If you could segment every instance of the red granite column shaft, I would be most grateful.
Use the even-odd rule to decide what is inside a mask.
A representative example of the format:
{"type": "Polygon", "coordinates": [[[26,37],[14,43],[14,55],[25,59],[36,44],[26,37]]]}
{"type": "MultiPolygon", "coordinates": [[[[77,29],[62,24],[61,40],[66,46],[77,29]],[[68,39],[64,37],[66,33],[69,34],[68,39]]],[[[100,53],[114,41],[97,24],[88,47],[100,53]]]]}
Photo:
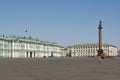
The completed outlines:
{"type": "Polygon", "coordinates": [[[102,43],[102,27],[101,23],[103,22],[100,21],[98,29],[99,33],[99,38],[98,36],[99,40],[99,45],[98,56],[101,56],[103,54],[102,43]]]}
{"type": "Polygon", "coordinates": [[[101,20],[98,28],[99,30],[99,49],[102,50],[102,31],[101,20]]]}

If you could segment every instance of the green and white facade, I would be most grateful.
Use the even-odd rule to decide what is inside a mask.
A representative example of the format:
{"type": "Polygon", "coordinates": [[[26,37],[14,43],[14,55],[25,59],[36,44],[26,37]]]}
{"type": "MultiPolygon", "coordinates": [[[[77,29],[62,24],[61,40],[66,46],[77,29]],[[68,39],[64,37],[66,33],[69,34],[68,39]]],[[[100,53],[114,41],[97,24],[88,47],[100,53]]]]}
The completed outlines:
{"type": "Polygon", "coordinates": [[[57,45],[59,44],[49,42],[41,41],[40,41],[37,39],[32,39],[31,37],[27,38],[23,37],[10,36],[8,37],[0,36],[0,57],[5,57],[20,58],[40,58],[53,56],[56,57],[61,57],[62,55],[61,50],[61,46],[57,45]]]}
{"type": "MultiPolygon", "coordinates": [[[[78,45],[69,46],[67,49],[69,54],[70,52],[71,56],[76,57],[87,56],[92,57],[93,56],[97,56],[99,47],[98,44],[76,44],[78,45]]],[[[104,52],[105,55],[106,53],[106,56],[117,56],[118,55],[118,51],[116,46],[107,44],[103,44],[102,48],[104,52]]]]}

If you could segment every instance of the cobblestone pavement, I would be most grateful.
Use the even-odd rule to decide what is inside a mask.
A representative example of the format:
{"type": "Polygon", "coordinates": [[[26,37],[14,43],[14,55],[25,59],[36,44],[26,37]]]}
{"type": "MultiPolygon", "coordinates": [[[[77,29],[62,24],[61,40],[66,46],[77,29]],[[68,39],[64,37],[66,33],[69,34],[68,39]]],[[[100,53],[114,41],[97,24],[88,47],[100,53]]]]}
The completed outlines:
{"type": "Polygon", "coordinates": [[[0,58],[0,80],[120,80],[120,59],[118,58],[110,59],[106,59],[102,61],[102,64],[100,64],[98,60],[95,58],[87,58],[83,57],[85,58],[50,58],[46,59],[34,58],[27,58],[29,59],[21,58],[17,59],[9,58],[0,58]]]}

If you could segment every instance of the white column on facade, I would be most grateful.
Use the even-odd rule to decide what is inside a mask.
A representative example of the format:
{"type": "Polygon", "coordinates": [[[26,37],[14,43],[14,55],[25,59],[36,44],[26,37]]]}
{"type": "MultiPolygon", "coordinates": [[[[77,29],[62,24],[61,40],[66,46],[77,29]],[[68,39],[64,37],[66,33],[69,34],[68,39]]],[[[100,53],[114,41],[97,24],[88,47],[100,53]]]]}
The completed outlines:
{"type": "Polygon", "coordinates": [[[14,52],[14,46],[15,44],[13,40],[12,42],[12,57],[14,58],[15,57],[14,52]]]}
{"type": "Polygon", "coordinates": [[[26,42],[24,42],[25,48],[25,52],[24,56],[26,59],[27,55],[27,51],[26,46],[26,42]]]}
{"type": "Polygon", "coordinates": [[[3,42],[3,57],[5,57],[5,54],[4,49],[5,51],[4,46],[4,40],[3,42]]]}

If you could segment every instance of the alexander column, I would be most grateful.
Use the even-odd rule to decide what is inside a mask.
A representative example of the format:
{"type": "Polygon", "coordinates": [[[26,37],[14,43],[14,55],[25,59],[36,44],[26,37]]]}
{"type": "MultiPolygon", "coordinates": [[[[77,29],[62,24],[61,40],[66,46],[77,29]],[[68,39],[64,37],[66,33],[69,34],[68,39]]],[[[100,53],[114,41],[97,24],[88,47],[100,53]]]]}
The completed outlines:
{"type": "Polygon", "coordinates": [[[99,45],[98,56],[101,56],[101,58],[103,54],[102,43],[102,25],[101,24],[102,22],[100,20],[98,29],[99,33],[99,45]]]}

